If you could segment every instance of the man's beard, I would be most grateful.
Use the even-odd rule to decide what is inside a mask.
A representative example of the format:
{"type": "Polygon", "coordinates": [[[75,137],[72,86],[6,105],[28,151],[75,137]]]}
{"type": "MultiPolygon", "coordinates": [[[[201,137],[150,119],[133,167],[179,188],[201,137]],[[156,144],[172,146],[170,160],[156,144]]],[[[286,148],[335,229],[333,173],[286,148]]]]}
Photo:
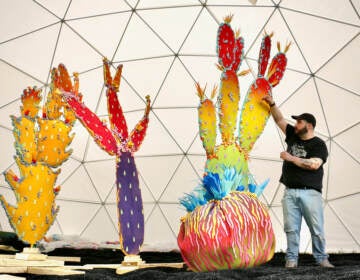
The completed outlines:
{"type": "Polygon", "coordinates": [[[303,128],[299,130],[295,130],[295,134],[299,136],[300,137],[305,135],[306,133],[307,135],[308,130],[306,126],[303,127],[303,128]]]}

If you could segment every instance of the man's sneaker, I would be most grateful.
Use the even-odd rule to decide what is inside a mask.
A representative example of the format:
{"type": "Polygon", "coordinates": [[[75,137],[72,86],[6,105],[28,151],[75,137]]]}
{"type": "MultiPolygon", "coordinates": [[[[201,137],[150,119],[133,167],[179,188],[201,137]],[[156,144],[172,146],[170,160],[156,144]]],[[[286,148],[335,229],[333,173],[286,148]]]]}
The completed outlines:
{"type": "Polygon", "coordinates": [[[322,267],[329,268],[334,268],[335,266],[330,263],[328,259],[324,259],[323,261],[318,264],[322,267]]]}
{"type": "Polygon", "coordinates": [[[288,260],[287,262],[286,260],[285,268],[296,268],[297,266],[297,262],[296,261],[292,261],[288,260]]]}

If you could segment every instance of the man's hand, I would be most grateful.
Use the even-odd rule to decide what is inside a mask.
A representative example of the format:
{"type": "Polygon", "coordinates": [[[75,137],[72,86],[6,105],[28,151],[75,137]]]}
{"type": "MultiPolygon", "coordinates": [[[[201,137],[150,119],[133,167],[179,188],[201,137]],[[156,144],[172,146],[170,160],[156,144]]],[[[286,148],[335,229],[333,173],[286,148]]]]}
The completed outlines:
{"type": "Polygon", "coordinates": [[[274,103],[274,101],[272,97],[273,96],[267,95],[266,94],[264,98],[263,96],[263,100],[268,104],[269,104],[269,105],[274,103]]]}

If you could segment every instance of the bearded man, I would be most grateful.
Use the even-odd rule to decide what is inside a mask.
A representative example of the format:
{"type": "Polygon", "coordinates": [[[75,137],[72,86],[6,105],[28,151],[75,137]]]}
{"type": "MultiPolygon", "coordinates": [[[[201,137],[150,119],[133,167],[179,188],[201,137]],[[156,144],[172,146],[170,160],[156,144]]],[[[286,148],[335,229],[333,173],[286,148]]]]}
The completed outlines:
{"type": "Polygon", "coordinates": [[[322,191],[323,172],[323,166],[327,160],[328,154],[327,146],[323,140],[314,135],[314,129],[316,125],[316,119],[312,114],[306,113],[296,116],[291,117],[297,121],[294,126],[287,123],[278,107],[276,105],[271,96],[267,96],[263,99],[270,107],[271,114],[276,124],[286,136],[287,150],[280,153],[280,158],[283,160],[282,173],[280,180],[286,187],[282,201],[284,222],[284,229],[287,239],[286,263],[285,268],[296,268],[298,263],[299,245],[302,216],[306,222],[311,233],[312,243],[312,252],[316,262],[320,266],[329,268],[334,267],[329,261],[325,249],[324,221],[322,191]]]}

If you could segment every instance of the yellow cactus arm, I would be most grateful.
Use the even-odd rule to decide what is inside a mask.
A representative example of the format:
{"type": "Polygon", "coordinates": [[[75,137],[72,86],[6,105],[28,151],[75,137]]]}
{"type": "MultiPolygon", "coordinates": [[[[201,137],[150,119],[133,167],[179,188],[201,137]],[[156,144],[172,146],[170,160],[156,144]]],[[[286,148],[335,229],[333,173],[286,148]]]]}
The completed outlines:
{"type": "Polygon", "coordinates": [[[237,114],[239,105],[240,95],[240,91],[238,82],[238,78],[235,72],[229,70],[222,73],[219,99],[220,103],[220,121],[219,126],[222,137],[222,141],[225,145],[229,145],[235,142],[234,134],[237,124],[237,114]]]}
{"type": "Polygon", "coordinates": [[[27,117],[22,117],[18,118],[11,116],[14,129],[13,128],[13,133],[15,140],[15,146],[17,154],[23,161],[29,164],[37,160],[37,147],[36,134],[35,125],[36,125],[34,121],[27,117]]]}
{"type": "Polygon", "coordinates": [[[56,167],[63,163],[71,154],[73,150],[65,151],[66,147],[73,141],[74,135],[69,136],[69,133],[72,127],[62,121],[56,120],[50,120],[38,119],[39,128],[38,149],[38,161],[46,163],[53,167],[56,167]]]}
{"type": "MultiPolygon", "coordinates": [[[[60,67],[60,70],[53,70],[51,89],[48,94],[46,103],[43,109],[42,116],[38,116],[39,104],[41,100],[40,91],[33,88],[27,88],[22,96],[21,118],[12,117],[13,131],[17,155],[15,159],[20,172],[19,178],[12,170],[5,172],[5,178],[13,190],[17,201],[16,207],[9,205],[1,195],[0,198],[12,227],[20,239],[32,245],[43,238],[55,219],[58,209],[55,204],[55,199],[60,187],[53,188],[60,170],[55,171],[51,169],[57,167],[70,156],[72,150],[66,151],[66,147],[71,143],[74,136],[69,134],[75,119],[73,114],[62,100],[59,86],[66,88],[72,85],[67,75],[65,75],[66,69],[60,67]]],[[[75,80],[74,90],[78,95],[78,81],[75,80]]]]}
{"type": "Polygon", "coordinates": [[[18,200],[17,208],[8,205],[4,199],[2,200],[11,225],[18,235],[20,239],[33,245],[34,244],[43,237],[51,225],[55,217],[58,210],[55,205],[55,199],[56,193],[53,188],[58,175],[60,171],[54,172],[49,166],[39,163],[28,165],[21,162],[19,158],[16,158],[16,162],[19,167],[21,176],[17,182],[14,175],[10,170],[6,175],[8,182],[16,181],[16,189],[13,189],[18,200]]]}
{"type": "Polygon", "coordinates": [[[256,82],[252,84],[250,88],[246,99],[244,103],[241,115],[240,129],[241,133],[239,139],[240,145],[244,150],[249,151],[251,150],[254,144],[263,131],[267,121],[270,114],[270,108],[268,104],[261,99],[271,92],[270,84],[263,78],[258,78],[256,82]]]}
{"type": "MultiPolygon", "coordinates": [[[[4,208],[6,213],[9,218],[10,220],[11,218],[11,217],[16,215],[16,208],[8,203],[5,199],[4,196],[0,195],[0,201],[4,208]]],[[[11,224],[11,221],[10,222],[11,224]]]]}
{"type": "MultiPolygon", "coordinates": [[[[198,83],[196,84],[197,92],[201,101],[198,108],[199,130],[200,137],[201,139],[208,158],[212,158],[214,154],[214,150],[216,143],[216,110],[214,105],[212,101],[208,99],[204,99],[205,93],[205,87],[203,90],[198,83]]],[[[212,92],[212,98],[213,98],[217,89],[215,86],[212,92]]]]}
{"type": "MultiPolygon", "coordinates": [[[[240,135],[239,140],[241,148],[249,152],[252,148],[255,142],[263,131],[270,114],[270,108],[268,104],[262,100],[264,97],[272,94],[272,89],[279,83],[283,76],[286,68],[287,60],[285,53],[279,53],[274,56],[269,67],[268,72],[266,77],[264,76],[270,55],[271,45],[271,34],[264,36],[260,50],[258,64],[259,62],[259,70],[257,78],[250,87],[245,101],[243,107],[241,118],[239,131],[240,135]]],[[[290,45],[287,45],[285,49],[287,51],[290,45]]],[[[280,44],[278,43],[278,48],[280,52],[280,44]]]]}
{"type": "Polygon", "coordinates": [[[8,182],[11,188],[15,191],[19,188],[19,180],[18,176],[11,170],[9,170],[4,173],[6,181],[8,182]]]}
{"type": "Polygon", "coordinates": [[[43,109],[43,117],[44,117],[51,120],[58,119],[62,116],[62,112],[61,109],[63,105],[62,97],[57,93],[56,88],[54,91],[54,89],[49,92],[47,97],[47,101],[44,108],[43,109]]]}

